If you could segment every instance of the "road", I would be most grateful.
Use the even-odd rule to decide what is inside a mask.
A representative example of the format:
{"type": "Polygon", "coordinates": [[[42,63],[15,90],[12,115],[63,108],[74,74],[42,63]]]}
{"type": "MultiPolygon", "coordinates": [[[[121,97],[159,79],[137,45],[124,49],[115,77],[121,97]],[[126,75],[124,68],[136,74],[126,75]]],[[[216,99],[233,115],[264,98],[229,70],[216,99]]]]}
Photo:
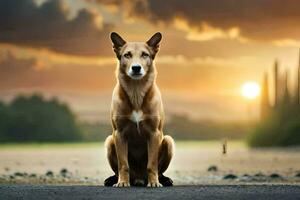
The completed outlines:
{"type": "Polygon", "coordinates": [[[260,199],[265,200],[270,199],[274,200],[278,199],[283,200],[287,199],[290,200],[300,200],[300,186],[292,185],[211,185],[189,186],[180,186],[165,188],[109,188],[101,186],[77,186],[39,185],[0,185],[0,200],[48,200],[52,199],[61,200],[87,200],[98,199],[96,200],[105,199],[141,199],[145,200],[149,199],[153,200],[158,199],[170,199],[174,200],[191,199],[203,199],[207,200],[214,199],[229,199],[258,200],[260,199]]]}

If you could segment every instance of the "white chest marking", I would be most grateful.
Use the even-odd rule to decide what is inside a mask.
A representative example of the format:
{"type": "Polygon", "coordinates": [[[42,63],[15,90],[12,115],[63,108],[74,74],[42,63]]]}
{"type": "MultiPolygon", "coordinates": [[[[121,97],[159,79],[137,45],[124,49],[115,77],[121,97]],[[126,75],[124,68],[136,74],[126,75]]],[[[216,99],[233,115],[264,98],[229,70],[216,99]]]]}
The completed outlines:
{"type": "Polygon", "coordinates": [[[136,123],[138,123],[143,120],[143,113],[140,109],[139,111],[133,111],[130,117],[130,120],[136,123]]]}

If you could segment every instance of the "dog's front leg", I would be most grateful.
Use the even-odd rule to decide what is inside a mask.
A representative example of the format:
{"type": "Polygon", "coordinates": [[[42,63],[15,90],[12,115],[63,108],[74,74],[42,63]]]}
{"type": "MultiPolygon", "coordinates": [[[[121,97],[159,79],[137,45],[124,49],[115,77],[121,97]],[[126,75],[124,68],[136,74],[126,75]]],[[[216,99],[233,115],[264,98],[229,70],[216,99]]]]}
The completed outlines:
{"type": "Polygon", "coordinates": [[[128,154],[128,147],[127,143],[120,133],[121,132],[116,131],[115,136],[115,143],[117,156],[118,162],[118,183],[115,184],[114,187],[129,187],[130,185],[129,180],[129,173],[128,154]]]}
{"type": "Polygon", "coordinates": [[[162,139],[162,135],[160,131],[156,131],[153,135],[151,135],[149,140],[148,143],[148,162],[147,166],[148,178],[148,186],[151,187],[161,187],[163,186],[159,183],[158,176],[158,158],[159,148],[161,144],[162,139]]]}

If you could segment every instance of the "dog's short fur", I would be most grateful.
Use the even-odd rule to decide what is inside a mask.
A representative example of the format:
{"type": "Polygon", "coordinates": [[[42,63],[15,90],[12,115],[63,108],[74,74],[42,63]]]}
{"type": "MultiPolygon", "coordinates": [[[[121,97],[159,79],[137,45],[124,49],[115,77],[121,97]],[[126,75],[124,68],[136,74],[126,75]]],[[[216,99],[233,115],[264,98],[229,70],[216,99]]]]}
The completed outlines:
{"type": "Polygon", "coordinates": [[[147,42],[127,42],[121,38],[118,34],[113,32],[111,36],[114,51],[118,59],[119,63],[116,73],[117,79],[117,83],[112,94],[111,117],[113,132],[106,140],[107,155],[109,163],[116,176],[109,177],[105,182],[105,185],[113,185],[117,187],[121,187],[133,185],[147,185],[153,187],[159,187],[163,185],[172,185],[172,180],[162,175],[168,167],[172,157],[174,148],[174,144],[173,139],[169,136],[164,136],[162,131],[163,127],[164,114],[160,91],[157,86],[155,81],[156,77],[156,69],[154,63],[154,59],[158,51],[162,35],[159,33],[154,34],[147,42]]]}

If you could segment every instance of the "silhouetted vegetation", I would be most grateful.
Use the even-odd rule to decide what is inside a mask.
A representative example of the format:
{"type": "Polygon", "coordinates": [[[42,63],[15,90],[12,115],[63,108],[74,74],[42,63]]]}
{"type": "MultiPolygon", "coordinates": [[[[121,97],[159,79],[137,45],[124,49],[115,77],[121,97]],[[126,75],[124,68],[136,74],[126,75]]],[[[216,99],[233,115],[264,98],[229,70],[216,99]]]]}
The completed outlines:
{"type": "Polygon", "coordinates": [[[252,146],[279,146],[300,145],[300,115],[289,113],[284,112],[286,111],[280,110],[281,111],[276,111],[271,114],[260,123],[257,126],[254,130],[254,132],[250,135],[249,140],[249,144],[252,146]]]}
{"type": "MultiPolygon", "coordinates": [[[[55,99],[47,100],[39,95],[33,95],[31,96],[18,96],[8,104],[0,103],[0,142],[60,142],[83,141],[91,142],[98,141],[104,141],[106,137],[112,133],[112,129],[110,123],[103,123],[97,122],[93,123],[85,122],[77,122],[74,115],[66,104],[64,104],[55,99]]],[[[193,120],[184,115],[174,115],[166,122],[164,133],[172,135],[175,139],[186,140],[192,140],[196,139],[205,140],[220,139],[224,138],[233,139],[240,139],[245,137],[250,128],[249,123],[237,122],[221,122],[202,120],[193,120]]]]}
{"type": "Polygon", "coordinates": [[[41,95],[34,95],[29,97],[23,96],[16,97],[14,100],[7,105],[0,103],[0,142],[29,142],[36,141],[34,142],[55,141],[75,141],[81,139],[81,135],[79,127],[76,122],[74,115],[66,104],[60,103],[57,99],[45,100],[41,95]]]}
{"type": "Polygon", "coordinates": [[[103,141],[105,140],[107,136],[112,134],[112,128],[111,124],[107,123],[93,122],[94,123],[87,122],[83,122],[79,125],[81,126],[82,134],[82,140],[85,141],[92,142],[99,141],[103,141]]]}
{"type": "Polygon", "coordinates": [[[166,123],[165,130],[165,134],[169,134],[176,139],[185,140],[206,140],[221,139],[225,138],[230,139],[241,139],[246,137],[246,135],[253,126],[247,122],[241,122],[243,121],[238,122],[224,121],[225,122],[220,121],[200,120],[194,120],[190,119],[186,116],[182,115],[175,115],[166,123]]]}
{"type": "Polygon", "coordinates": [[[297,74],[297,79],[295,91],[291,93],[288,84],[288,74],[286,71],[284,78],[280,75],[279,70],[278,62],[275,62],[274,71],[274,105],[270,105],[269,95],[268,78],[266,73],[265,75],[262,89],[261,102],[261,120],[257,125],[253,132],[250,136],[248,140],[250,146],[279,146],[300,145],[300,77],[300,62],[297,74]]]}
{"type": "MultiPolygon", "coordinates": [[[[247,122],[232,122],[226,121],[226,122],[203,120],[196,120],[190,119],[184,115],[174,115],[169,118],[165,125],[164,133],[171,135],[177,140],[210,140],[227,138],[228,139],[244,139],[251,128],[254,125],[247,122]]],[[[81,124],[82,133],[83,131],[82,137],[84,141],[103,141],[106,137],[112,133],[112,129],[110,123],[98,123],[100,122],[92,123],[85,122],[81,124]]]]}

